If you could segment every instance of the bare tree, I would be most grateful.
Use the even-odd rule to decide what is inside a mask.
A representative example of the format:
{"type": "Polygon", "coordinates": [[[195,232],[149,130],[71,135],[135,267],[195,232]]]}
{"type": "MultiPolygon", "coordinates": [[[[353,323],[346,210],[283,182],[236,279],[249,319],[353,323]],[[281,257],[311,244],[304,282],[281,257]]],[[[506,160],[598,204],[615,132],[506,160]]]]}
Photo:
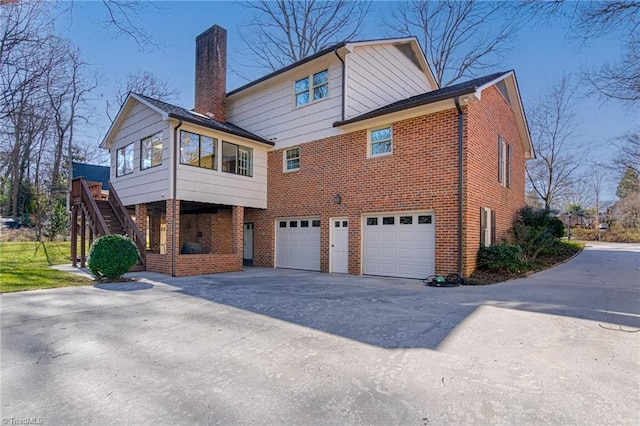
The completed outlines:
{"type": "Polygon", "coordinates": [[[588,184],[593,192],[594,198],[595,223],[594,224],[595,229],[599,229],[601,204],[601,197],[609,173],[609,169],[604,163],[592,163],[589,167],[589,171],[588,184]]]}
{"type": "Polygon", "coordinates": [[[516,29],[514,16],[505,18],[504,12],[509,9],[504,3],[494,2],[445,0],[437,2],[422,0],[395,2],[395,8],[389,18],[385,19],[385,25],[394,33],[404,36],[417,35],[421,43],[429,62],[434,68],[436,80],[441,87],[450,85],[464,78],[474,77],[479,73],[496,65],[498,60],[509,50],[509,44],[516,29]]]}
{"type": "Polygon", "coordinates": [[[139,72],[127,74],[127,79],[125,84],[119,81],[116,82],[116,92],[113,101],[106,101],[106,110],[108,118],[112,120],[116,117],[112,115],[114,110],[121,107],[130,92],[144,95],[156,99],[166,101],[171,101],[177,98],[179,94],[177,90],[168,81],[163,79],[148,71],[137,71],[139,72]]]}
{"type": "Polygon", "coordinates": [[[551,2],[529,0],[523,3],[526,12],[534,12],[533,16],[548,18],[560,16],[571,21],[567,28],[584,41],[609,34],[617,34],[625,52],[620,60],[616,63],[605,64],[593,70],[586,71],[584,77],[602,95],[606,97],[630,102],[634,105],[639,105],[640,97],[640,1],[634,0],[584,1],[580,2],[558,0],[551,2]]]}
{"type": "Polygon", "coordinates": [[[568,195],[577,178],[578,169],[581,165],[582,155],[575,149],[571,148],[571,140],[576,128],[574,121],[575,116],[572,110],[570,79],[566,76],[557,83],[551,87],[547,95],[542,98],[536,107],[532,110],[530,130],[537,158],[527,162],[526,173],[530,187],[537,193],[542,200],[547,211],[562,197],[568,195]]]}
{"type": "Polygon", "coordinates": [[[242,39],[248,50],[258,66],[276,70],[306,57],[333,43],[353,38],[357,35],[361,25],[368,12],[370,3],[366,1],[350,1],[346,0],[328,1],[304,0],[289,0],[267,1],[263,0],[242,3],[245,8],[255,13],[253,18],[241,33],[242,39]]]}
{"type": "Polygon", "coordinates": [[[640,171],[640,131],[635,131],[627,134],[619,139],[616,144],[620,152],[618,156],[614,161],[615,166],[621,171],[623,172],[630,167],[640,171]]]}

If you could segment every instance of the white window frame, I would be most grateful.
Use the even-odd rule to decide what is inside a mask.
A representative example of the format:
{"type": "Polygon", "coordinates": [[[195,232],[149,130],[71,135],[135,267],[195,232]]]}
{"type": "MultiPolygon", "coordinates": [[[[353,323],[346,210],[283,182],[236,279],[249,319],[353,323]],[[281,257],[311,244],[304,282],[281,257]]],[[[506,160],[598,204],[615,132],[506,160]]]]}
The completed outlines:
{"type": "Polygon", "coordinates": [[[140,141],[140,169],[145,170],[162,165],[162,153],[163,147],[162,132],[158,132],[148,137],[144,138],[140,141]],[[159,142],[159,146],[160,155],[159,162],[154,164],[155,154],[157,143],[155,142],[159,142]],[[144,164],[147,159],[149,160],[149,165],[147,166],[144,164]],[[147,158],[147,154],[149,154],[149,158],[147,158]]]}
{"type": "Polygon", "coordinates": [[[328,68],[312,73],[304,77],[295,80],[293,84],[293,100],[294,108],[298,108],[302,107],[318,102],[322,101],[329,98],[330,94],[329,89],[329,83],[330,77],[328,68]],[[313,76],[322,73],[327,72],[327,78],[326,82],[316,85],[313,84],[313,76]],[[314,99],[315,90],[323,86],[327,86],[327,95],[324,97],[317,100],[314,99]],[[301,91],[296,91],[296,83],[306,79],[308,82],[308,89],[301,91]],[[297,104],[297,96],[305,92],[308,93],[308,102],[303,104],[297,104]]]}
{"type": "Polygon", "coordinates": [[[135,143],[129,143],[123,147],[116,150],[116,177],[121,177],[133,173],[135,168],[135,143]],[[123,163],[122,171],[121,172],[120,156],[120,152],[123,152],[123,157],[126,159],[127,154],[131,154],[131,158],[130,162],[123,163]],[[128,163],[132,167],[129,169],[125,168],[128,163]]]}
{"type": "MultiPolygon", "coordinates": [[[[368,158],[374,158],[387,156],[392,155],[394,150],[393,135],[393,125],[386,125],[378,127],[369,129],[367,137],[367,154],[368,158]],[[388,139],[391,143],[391,150],[388,152],[373,154],[373,146],[374,142],[372,140],[372,133],[379,130],[385,129],[390,128],[390,138],[388,139]]],[[[386,139],[384,140],[375,142],[376,144],[387,141],[386,139]]]]}
{"type": "Polygon", "coordinates": [[[300,170],[300,148],[296,146],[297,147],[294,147],[288,148],[283,151],[283,172],[292,172],[300,170]],[[290,168],[289,165],[289,161],[295,161],[293,160],[298,160],[298,166],[295,168],[290,168]],[[289,158],[288,156],[288,152],[296,150],[297,150],[297,156],[295,157],[289,158]]]}
{"type": "Polygon", "coordinates": [[[495,211],[489,208],[485,207],[481,207],[480,226],[480,246],[488,247],[495,243],[495,211]]]}

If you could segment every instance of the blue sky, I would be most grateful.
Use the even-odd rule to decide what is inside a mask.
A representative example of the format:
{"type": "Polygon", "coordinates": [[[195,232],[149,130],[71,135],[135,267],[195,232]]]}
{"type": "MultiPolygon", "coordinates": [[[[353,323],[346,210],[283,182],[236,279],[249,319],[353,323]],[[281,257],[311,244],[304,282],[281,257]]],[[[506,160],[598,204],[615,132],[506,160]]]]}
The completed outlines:
{"type": "MultiPolygon", "coordinates": [[[[175,103],[188,108],[192,107],[194,96],[194,69],[195,37],[215,23],[228,30],[228,54],[231,67],[242,61],[243,47],[239,36],[243,23],[248,20],[247,12],[236,3],[219,1],[179,2],[159,2],[157,10],[152,10],[138,23],[165,46],[154,52],[141,52],[133,40],[113,37],[113,33],[103,29],[99,22],[105,16],[101,2],[76,2],[72,17],[64,16],[56,20],[57,30],[79,47],[84,58],[100,76],[100,82],[92,108],[94,112],[93,125],[83,135],[89,143],[97,144],[103,137],[110,124],[105,112],[106,100],[112,100],[117,80],[125,81],[127,73],[146,70],[168,80],[180,93],[175,103]]],[[[530,110],[550,84],[566,73],[578,73],[585,67],[593,67],[604,62],[616,60],[623,52],[616,34],[597,39],[585,44],[567,34],[568,22],[559,21],[551,26],[528,24],[521,29],[511,51],[496,69],[487,70],[486,74],[496,71],[515,69],[525,108],[530,110]]],[[[589,161],[606,161],[614,154],[611,146],[612,140],[640,126],[640,114],[624,105],[613,101],[604,101],[593,94],[590,88],[583,86],[575,93],[575,108],[578,127],[573,142],[588,152],[589,161]]],[[[389,35],[381,25],[382,17],[390,8],[389,2],[374,2],[370,16],[362,31],[362,38],[382,38],[389,35]]],[[[232,72],[228,72],[228,91],[247,82],[232,72]]],[[[611,181],[607,189],[607,198],[613,199],[617,181],[611,181]]],[[[256,70],[255,78],[267,73],[256,70]]]]}

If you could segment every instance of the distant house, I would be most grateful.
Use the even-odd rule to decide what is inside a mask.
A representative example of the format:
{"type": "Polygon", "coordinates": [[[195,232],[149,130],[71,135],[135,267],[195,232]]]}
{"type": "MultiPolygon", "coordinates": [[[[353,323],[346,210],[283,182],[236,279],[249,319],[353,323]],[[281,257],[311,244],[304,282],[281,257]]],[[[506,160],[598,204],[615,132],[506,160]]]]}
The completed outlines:
{"type": "Polygon", "coordinates": [[[111,152],[111,182],[125,207],[134,208],[138,229],[147,236],[146,269],[178,276],[241,270],[243,264],[330,272],[416,278],[457,272],[466,277],[475,269],[478,247],[498,242],[510,227],[518,209],[524,205],[525,161],[535,157],[514,71],[500,72],[449,87],[439,88],[415,37],[339,43],[232,91],[226,92],[226,31],[216,25],[197,37],[195,107],[192,111],[131,92],[101,144],[111,152]]]}

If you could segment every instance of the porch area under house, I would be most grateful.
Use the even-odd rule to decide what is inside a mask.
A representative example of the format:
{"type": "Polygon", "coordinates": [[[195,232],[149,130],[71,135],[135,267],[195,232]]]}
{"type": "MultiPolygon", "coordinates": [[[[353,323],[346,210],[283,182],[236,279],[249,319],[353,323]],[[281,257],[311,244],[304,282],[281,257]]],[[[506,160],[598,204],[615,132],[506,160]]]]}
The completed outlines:
{"type": "Polygon", "coordinates": [[[138,229],[146,238],[146,270],[176,276],[189,276],[238,271],[242,270],[243,260],[243,235],[244,207],[169,199],[169,200],[135,205],[134,219],[138,229]]]}

